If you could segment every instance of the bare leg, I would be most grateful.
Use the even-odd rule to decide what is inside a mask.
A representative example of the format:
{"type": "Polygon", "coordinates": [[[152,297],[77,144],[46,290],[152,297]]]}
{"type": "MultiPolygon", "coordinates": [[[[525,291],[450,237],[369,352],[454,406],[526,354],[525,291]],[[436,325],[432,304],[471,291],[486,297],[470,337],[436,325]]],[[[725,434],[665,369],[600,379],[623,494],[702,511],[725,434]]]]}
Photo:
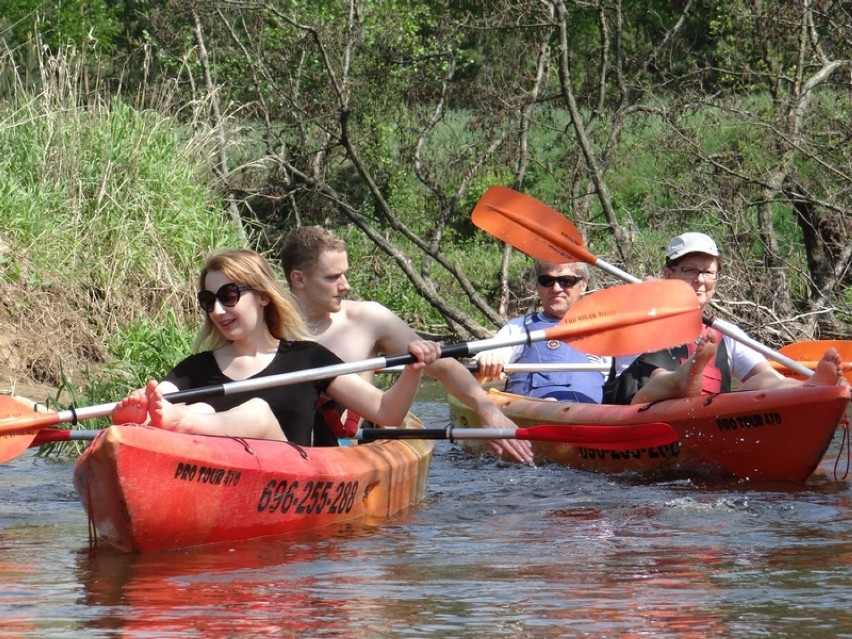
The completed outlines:
{"type": "Polygon", "coordinates": [[[708,362],[715,356],[717,346],[715,334],[709,333],[699,338],[694,354],[675,371],[666,371],[658,368],[651,376],[647,384],[638,391],[632,400],[633,404],[652,402],[672,398],[695,396],[702,394],[703,371],[708,362]]]}
{"type": "Polygon", "coordinates": [[[155,382],[149,384],[146,388],[151,425],[168,430],[185,433],[266,439],[281,441],[287,441],[277,420],[266,402],[257,398],[253,398],[242,404],[227,411],[217,412],[196,409],[197,405],[188,406],[172,404],[166,400],[155,382]]]}
{"type": "Polygon", "coordinates": [[[696,345],[696,349],[692,356],[685,362],[676,373],[679,377],[679,386],[683,397],[702,395],[703,375],[704,368],[715,355],[718,347],[714,333],[709,333],[700,337],[696,345]]]}
{"type": "Polygon", "coordinates": [[[846,382],[843,376],[842,359],[836,348],[830,348],[825,352],[815,368],[814,375],[804,382],[804,386],[819,386],[823,385],[832,386],[836,385],[841,382],[846,382]]]}

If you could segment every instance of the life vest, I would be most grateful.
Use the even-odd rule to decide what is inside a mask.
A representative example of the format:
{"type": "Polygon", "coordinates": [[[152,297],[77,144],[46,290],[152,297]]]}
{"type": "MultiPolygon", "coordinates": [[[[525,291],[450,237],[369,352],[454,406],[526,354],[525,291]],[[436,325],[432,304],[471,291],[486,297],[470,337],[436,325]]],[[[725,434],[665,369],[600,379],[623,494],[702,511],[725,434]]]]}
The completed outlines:
{"type": "Polygon", "coordinates": [[[355,411],[347,408],[347,415],[345,421],[341,421],[341,415],[343,408],[327,395],[323,394],[318,397],[314,408],[321,413],[325,422],[335,436],[339,438],[348,438],[352,437],[356,434],[360,424],[361,418],[355,411]]]}
{"type": "MultiPolygon", "coordinates": [[[[641,355],[610,384],[608,381],[604,403],[623,404],[630,404],[636,392],[647,383],[652,372],[658,368],[674,371],[695,352],[695,343],[672,348],[641,355]]],[[[706,365],[702,375],[702,392],[707,394],[731,391],[732,376],[728,358],[727,348],[720,332],[711,328],[705,328],[705,333],[711,331],[716,334],[717,349],[715,358],[706,365]]]]}
{"type": "MultiPolygon", "coordinates": [[[[554,398],[561,401],[573,401],[589,403],[600,403],[602,399],[603,377],[597,372],[545,371],[512,373],[508,377],[505,391],[537,398],[554,398]]],[[[586,354],[559,340],[547,340],[526,345],[517,363],[565,363],[588,364],[589,360],[586,354]]],[[[533,313],[524,317],[524,326],[529,331],[549,328],[558,323],[559,319],[551,319],[540,313],[533,313]]]]}

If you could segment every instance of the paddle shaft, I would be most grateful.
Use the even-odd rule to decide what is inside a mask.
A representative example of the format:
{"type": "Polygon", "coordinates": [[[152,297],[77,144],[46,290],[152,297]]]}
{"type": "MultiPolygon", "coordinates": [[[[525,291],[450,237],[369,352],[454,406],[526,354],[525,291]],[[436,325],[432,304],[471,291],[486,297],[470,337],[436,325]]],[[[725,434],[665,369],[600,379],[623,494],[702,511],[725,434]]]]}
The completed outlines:
{"type": "MultiPolygon", "coordinates": [[[[377,428],[359,429],[353,439],[363,442],[385,440],[422,439],[455,441],[464,439],[470,440],[519,439],[533,441],[559,442],[589,448],[613,450],[648,448],[671,444],[677,441],[677,435],[668,423],[653,423],[619,426],[606,426],[578,424],[541,425],[515,429],[497,428],[456,428],[451,425],[443,428],[408,429],[400,428],[377,428]]],[[[79,430],[46,428],[38,431],[29,447],[64,441],[91,441],[104,430],[79,430]]]]}
{"type": "Polygon", "coordinates": [[[513,429],[493,428],[457,428],[451,425],[444,428],[411,429],[383,428],[359,429],[354,438],[365,442],[392,439],[478,440],[511,439],[557,442],[597,449],[620,450],[656,447],[671,444],[678,440],[677,434],[668,423],[655,422],[651,423],[620,426],[610,426],[575,424],[552,424],[513,429]]]}
{"type": "MultiPolygon", "coordinates": [[[[508,363],[503,366],[503,370],[506,374],[525,372],[608,372],[611,368],[609,364],[595,363],[554,363],[508,363]]],[[[820,360],[796,360],[803,366],[812,371],[820,360]]],[[[400,373],[404,367],[396,366],[378,370],[377,373],[400,373]]],[[[844,373],[852,371],[852,361],[848,361],[841,364],[841,369],[844,373]]],[[[783,364],[774,361],[769,363],[777,370],[784,371],[790,370],[783,364]]],[[[479,370],[478,364],[472,362],[463,365],[470,371],[475,372],[479,370]]]]}
{"type": "Polygon", "coordinates": [[[75,441],[92,441],[103,429],[65,429],[45,428],[38,431],[30,444],[30,448],[54,442],[75,441]]]}
{"type": "MultiPolygon", "coordinates": [[[[520,363],[517,362],[504,364],[503,371],[508,374],[519,372],[608,372],[611,367],[609,364],[601,363],[562,363],[558,362],[552,363],[520,363]]],[[[383,373],[396,373],[401,372],[402,367],[394,367],[381,369],[376,372],[383,373]]],[[[475,362],[463,364],[469,370],[473,372],[478,371],[480,366],[475,362]]]]}
{"type": "MultiPolygon", "coordinates": [[[[387,367],[413,363],[417,359],[411,353],[385,357],[377,357],[372,359],[274,375],[230,382],[165,394],[163,398],[172,403],[189,403],[286,385],[320,380],[347,374],[364,372],[387,367]]],[[[27,418],[24,424],[0,424],[0,433],[26,432],[61,423],[76,423],[82,420],[108,416],[117,407],[117,402],[67,409],[53,413],[38,414],[27,418]]],[[[506,340],[493,339],[442,346],[441,357],[464,357],[491,348],[509,345],[506,340]]],[[[546,338],[542,331],[533,331],[512,341],[512,345],[546,338]]]]}

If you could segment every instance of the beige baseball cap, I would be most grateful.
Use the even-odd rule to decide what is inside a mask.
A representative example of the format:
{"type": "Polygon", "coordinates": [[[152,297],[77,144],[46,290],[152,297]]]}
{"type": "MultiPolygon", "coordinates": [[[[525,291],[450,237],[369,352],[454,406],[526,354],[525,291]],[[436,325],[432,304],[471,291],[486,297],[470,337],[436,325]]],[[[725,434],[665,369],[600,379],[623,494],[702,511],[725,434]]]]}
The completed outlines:
{"type": "Polygon", "coordinates": [[[719,251],[716,244],[713,239],[703,233],[693,232],[687,232],[673,238],[669,243],[667,248],[666,255],[669,260],[676,260],[690,253],[700,253],[710,255],[714,257],[719,257],[719,251]]]}

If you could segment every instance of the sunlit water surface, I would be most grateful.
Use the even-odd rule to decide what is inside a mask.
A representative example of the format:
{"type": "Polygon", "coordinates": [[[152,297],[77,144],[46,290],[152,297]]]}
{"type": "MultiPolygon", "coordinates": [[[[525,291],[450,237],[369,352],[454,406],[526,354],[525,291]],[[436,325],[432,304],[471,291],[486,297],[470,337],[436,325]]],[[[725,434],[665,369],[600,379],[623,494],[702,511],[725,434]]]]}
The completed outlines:
{"type": "MultiPolygon", "coordinates": [[[[839,435],[809,486],[697,485],[686,481],[647,484],[633,478],[600,476],[553,466],[523,467],[471,455],[446,442],[437,443],[425,502],[378,527],[348,526],[300,536],[149,555],[130,555],[103,549],[89,554],[87,522],[71,482],[73,462],[44,461],[27,454],[0,467],[0,637],[460,637],[583,637],[726,638],[805,637],[812,639],[852,637],[852,491],[849,480],[833,479],[839,435]]],[[[445,426],[449,415],[440,393],[428,386],[414,409],[427,425],[445,426]]]]}

